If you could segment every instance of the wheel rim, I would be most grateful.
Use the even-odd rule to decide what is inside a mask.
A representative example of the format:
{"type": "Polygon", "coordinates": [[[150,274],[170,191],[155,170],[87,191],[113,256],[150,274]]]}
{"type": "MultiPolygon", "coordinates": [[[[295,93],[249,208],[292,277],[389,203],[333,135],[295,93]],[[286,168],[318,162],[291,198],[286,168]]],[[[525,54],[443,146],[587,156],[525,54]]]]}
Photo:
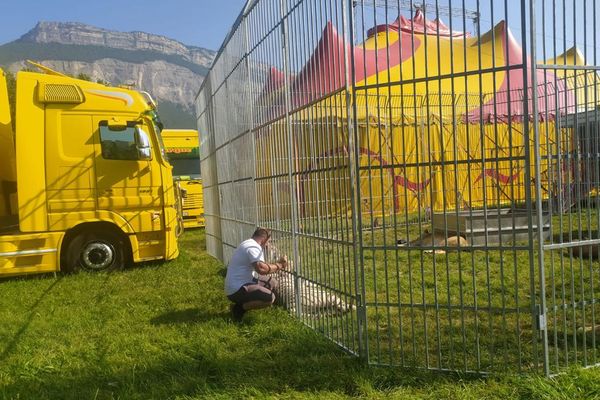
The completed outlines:
{"type": "Polygon", "coordinates": [[[108,244],[100,242],[93,242],[88,244],[87,244],[83,250],[81,259],[84,268],[94,270],[100,270],[109,267],[113,262],[115,258],[115,250],[108,244]]]}

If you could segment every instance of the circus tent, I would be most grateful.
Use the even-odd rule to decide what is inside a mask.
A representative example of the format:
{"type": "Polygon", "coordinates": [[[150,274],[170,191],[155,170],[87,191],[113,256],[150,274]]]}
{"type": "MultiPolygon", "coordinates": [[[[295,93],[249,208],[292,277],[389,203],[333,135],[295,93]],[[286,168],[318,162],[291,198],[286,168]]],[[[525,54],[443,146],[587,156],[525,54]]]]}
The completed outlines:
{"type": "MultiPolygon", "coordinates": [[[[302,192],[318,190],[307,187],[311,171],[334,159],[334,164],[342,163],[347,152],[344,123],[350,109],[347,103],[349,93],[355,101],[353,110],[359,125],[359,149],[361,165],[369,171],[361,174],[361,191],[369,191],[373,203],[362,205],[371,213],[425,209],[462,208],[521,201],[525,196],[527,166],[524,157],[526,150],[524,119],[533,120],[534,102],[537,107],[537,120],[547,123],[576,111],[596,108],[598,96],[597,77],[592,73],[536,68],[532,76],[531,60],[523,57],[524,52],[505,22],[498,23],[493,29],[479,37],[453,30],[438,19],[429,21],[420,10],[411,20],[400,15],[393,23],[371,27],[364,42],[355,46],[348,44],[331,23],[327,23],[314,51],[300,71],[286,80],[282,72],[272,68],[263,91],[261,107],[271,120],[283,116],[283,94],[288,88],[293,110],[290,114],[299,126],[308,119],[312,123],[296,130],[296,151],[307,154],[299,167],[307,178],[300,183],[302,192]],[[315,118],[340,120],[337,132],[317,126],[315,118]],[[533,91],[534,77],[537,85],[533,91]]],[[[575,47],[546,64],[585,66],[585,60],[575,47]]],[[[555,123],[543,125],[542,151],[548,152],[553,143],[549,131],[555,129],[555,123]]]]}

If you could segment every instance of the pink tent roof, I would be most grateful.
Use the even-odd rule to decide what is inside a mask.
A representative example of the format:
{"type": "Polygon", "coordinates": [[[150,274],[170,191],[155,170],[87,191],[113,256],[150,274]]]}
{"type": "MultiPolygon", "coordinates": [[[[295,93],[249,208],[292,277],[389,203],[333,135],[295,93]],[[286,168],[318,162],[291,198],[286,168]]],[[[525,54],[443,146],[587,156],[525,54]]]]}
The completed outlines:
{"type": "Polygon", "coordinates": [[[359,46],[351,48],[338,33],[332,23],[328,22],[313,54],[297,76],[292,88],[294,106],[299,107],[317,100],[344,87],[347,80],[345,70],[345,63],[352,67],[352,51],[354,58],[354,80],[359,82],[370,76],[398,65],[412,56],[413,48],[418,49],[422,41],[403,32],[406,37],[393,43],[387,48],[367,50],[359,46]]]}
{"type": "MultiPolygon", "coordinates": [[[[501,21],[494,27],[493,35],[502,39],[504,55],[506,59],[505,65],[496,66],[506,72],[500,88],[491,97],[487,96],[489,100],[485,99],[481,107],[471,111],[464,118],[470,122],[477,122],[481,120],[491,122],[495,119],[504,121],[513,120],[521,120],[525,112],[524,106],[525,88],[523,62],[523,52],[521,47],[517,42],[505,22],[501,21]]],[[[528,57],[525,65],[528,71],[527,84],[528,108],[527,112],[530,116],[533,111],[533,98],[537,97],[539,119],[554,119],[557,113],[564,114],[574,111],[574,95],[563,79],[559,79],[550,71],[536,68],[537,88],[536,93],[533,93],[531,85],[532,79],[531,61],[528,57]]],[[[492,37],[492,30],[481,37],[482,42],[492,37]]]]}
{"type": "MultiPolygon", "coordinates": [[[[284,72],[274,67],[269,68],[265,84],[264,83],[262,91],[257,101],[257,106],[261,113],[264,120],[270,120],[275,119],[285,114],[286,99],[284,90],[286,82],[286,77],[284,72]]],[[[288,76],[288,82],[289,82],[294,80],[294,76],[288,76]]]]}
{"type": "Polygon", "coordinates": [[[285,82],[285,76],[284,72],[274,67],[270,67],[268,77],[265,85],[263,91],[265,93],[273,92],[279,89],[284,86],[285,82]]]}
{"type": "MultiPolygon", "coordinates": [[[[328,22],[313,53],[299,73],[289,79],[292,96],[292,106],[297,109],[324,98],[346,86],[347,79],[352,79],[352,75],[346,77],[346,65],[350,67],[354,64],[354,79],[357,83],[409,60],[421,45],[421,39],[411,33],[426,32],[448,37],[467,36],[461,32],[450,31],[440,20],[433,21],[427,20],[419,10],[411,21],[400,15],[391,25],[381,25],[371,29],[368,35],[373,35],[382,30],[392,29],[397,31],[400,36],[399,40],[391,42],[389,46],[371,50],[358,46],[352,46],[344,41],[331,22],[328,22]]],[[[496,78],[503,81],[495,83],[498,90],[493,93],[482,94],[482,105],[462,116],[463,120],[470,122],[517,119],[522,119],[525,111],[523,98],[525,93],[523,62],[523,51],[503,20],[479,39],[479,43],[501,40],[502,48],[496,48],[497,55],[501,54],[504,61],[501,65],[496,65],[496,78]]],[[[529,97],[528,114],[533,113],[532,100],[536,95],[538,99],[538,118],[543,119],[553,119],[557,113],[573,113],[575,101],[573,90],[568,88],[564,80],[557,77],[551,72],[540,69],[535,69],[538,85],[535,95],[531,90],[531,70],[527,78],[528,84],[527,92],[529,97]]],[[[270,118],[276,118],[284,112],[283,105],[277,98],[285,80],[282,72],[272,67],[262,94],[271,94],[272,108],[268,113],[270,118]]],[[[483,79],[493,79],[492,73],[486,73],[483,79]]],[[[526,68],[531,66],[530,60],[525,60],[526,68]]]]}
{"type": "Polygon", "coordinates": [[[451,31],[438,17],[434,20],[428,20],[420,9],[416,11],[415,15],[412,19],[408,19],[401,15],[392,23],[379,25],[368,30],[367,34],[369,37],[379,32],[383,32],[390,30],[398,31],[409,33],[437,35],[444,37],[470,37],[468,33],[457,31],[451,31]]]}

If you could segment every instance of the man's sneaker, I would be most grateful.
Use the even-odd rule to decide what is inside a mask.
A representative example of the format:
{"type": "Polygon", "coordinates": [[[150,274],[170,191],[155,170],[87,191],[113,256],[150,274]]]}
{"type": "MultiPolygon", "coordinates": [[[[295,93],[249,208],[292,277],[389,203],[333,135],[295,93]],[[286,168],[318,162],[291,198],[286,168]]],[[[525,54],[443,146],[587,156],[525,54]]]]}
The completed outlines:
{"type": "Polygon", "coordinates": [[[241,304],[235,303],[230,306],[230,309],[233,321],[237,322],[241,322],[246,311],[247,310],[244,310],[241,304]]]}

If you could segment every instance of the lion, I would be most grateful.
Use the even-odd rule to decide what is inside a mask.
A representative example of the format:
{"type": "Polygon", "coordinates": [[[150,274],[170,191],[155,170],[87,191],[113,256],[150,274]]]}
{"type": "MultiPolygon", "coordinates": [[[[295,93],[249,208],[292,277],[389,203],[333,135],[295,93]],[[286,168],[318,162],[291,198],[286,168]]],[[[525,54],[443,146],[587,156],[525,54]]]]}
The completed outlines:
{"type": "Polygon", "coordinates": [[[407,247],[433,247],[434,249],[426,250],[423,252],[437,254],[445,254],[447,250],[442,248],[436,249],[436,247],[446,247],[450,250],[455,247],[457,251],[459,247],[469,247],[469,242],[463,237],[458,235],[454,235],[446,237],[442,232],[436,231],[432,232],[427,229],[426,228],[420,238],[409,242],[400,242],[399,240],[398,246],[407,247]]]}
{"type": "MultiPolygon", "coordinates": [[[[302,277],[298,277],[298,286],[300,289],[300,302],[303,314],[316,316],[327,315],[337,315],[356,310],[355,306],[346,302],[335,294],[333,290],[324,286],[311,281],[302,277]]],[[[294,270],[293,262],[288,260],[286,256],[281,256],[278,260],[283,261],[287,264],[287,268],[270,274],[277,281],[276,298],[276,303],[281,305],[292,313],[296,313],[296,292],[294,270]]]]}

